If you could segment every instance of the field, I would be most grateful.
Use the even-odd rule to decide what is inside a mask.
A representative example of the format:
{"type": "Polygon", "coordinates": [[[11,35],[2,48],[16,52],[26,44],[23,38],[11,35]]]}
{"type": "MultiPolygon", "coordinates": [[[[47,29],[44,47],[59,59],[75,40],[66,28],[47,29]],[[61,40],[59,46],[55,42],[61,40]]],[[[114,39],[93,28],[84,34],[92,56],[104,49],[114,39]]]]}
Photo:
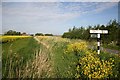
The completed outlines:
{"type": "Polygon", "coordinates": [[[4,39],[4,36],[2,36],[2,42],[1,40],[2,46],[2,77],[5,78],[78,78],[82,79],[87,78],[91,79],[92,78],[98,79],[109,78],[116,78],[120,77],[120,58],[118,54],[111,54],[103,51],[98,55],[96,50],[94,50],[91,48],[89,48],[90,42],[85,41],[77,39],[70,39],[58,37],[46,36],[34,36],[36,37],[24,36],[18,38],[17,36],[16,36],[8,37],[4,39]]]}
{"type": "Polygon", "coordinates": [[[2,42],[3,43],[15,41],[15,40],[24,38],[31,37],[29,36],[0,36],[0,44],[2,42]]]}

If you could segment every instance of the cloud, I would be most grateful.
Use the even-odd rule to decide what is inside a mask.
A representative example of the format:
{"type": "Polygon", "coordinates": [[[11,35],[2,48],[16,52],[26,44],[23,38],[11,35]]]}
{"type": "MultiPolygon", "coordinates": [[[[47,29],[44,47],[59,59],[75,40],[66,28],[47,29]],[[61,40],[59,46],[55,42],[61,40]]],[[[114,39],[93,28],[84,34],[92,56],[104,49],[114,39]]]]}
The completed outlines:
{"type": "Polygon", "coordinates": [[[101,3],[97,5],[95,10],[96,12],[100,12],[104,10],[112,7],[118,4],[119,3],[113,2],[108,2],[110,3],[107,2],[105,3],[101,3]]]}
{"type": "Polygon", "coordinates": [[[84,14],[89,14],[101,12],[115,5],[116,5],[116,3],[110,2],[98,3],[100,2],[37,2],[39,3],[33,2],[3,2],[2,8],[3,18],[3,30],[6,30],[11,28],[16,29],[20,28],[20,26],[24,28],[21,28],[21,30],[25,29],[27,30],[28,28],[32,30],[32,26],[33,27],[37,29],[40,27],[40,29],[44,31],[47,27],[48,26],[49,26],[51,31],[53,31],[55,28],[56,27],[75,19],[83,15],[84,14]]]}
{"type": "Polygon", "coordinates": [[[2,0],[2,2],[60,2],[60,0],[2,0]]]}
{"type": "Polygon", "coordinates": [[[119,0],[1,0],[4,2],[119,2],[119,0]]]}
{"type": "Polygon", "coordinates": [[[81,14],[78,14],[70,12],[65,12],[67,13],[62,12],[62,9],[58,8],[60,7],[60,4],[58,3],[40,3],[36,5],[36,3],[30,3],[26,4],[22,3],[17,3],[19,4],[15,6],[20,6],[18,7],[14,7],[10,8],[6,7],[3,7],[3,15],[8,15],[6,16],[14,18],[23,19],[25,21],[35,21],[39,20],[40,22],[55,21],[60,20],[64,21],[72,19],[77,16],[81,14]],[[22,6],[25,5],[24,7],[22,6]],[[21,5],[22,4],[24,5],[21,5]]]}
{"type": "Polygon", "coordinates": [[[82,13],[83,14],[87,13],[91,13],[92,11],[92,13],[101,12],[116,5],[119,3],[116,2],[72,2],[67,5],[63,6],[65,10],[73,12],[82,13]]]}
{"type": "Polygon", "coordinates": [[[3,14],[11,16],[15,17],[14,16],[26,19],[29,18],[34,20],[35,19],[51,20],[49,19],[54,20],[58,19],[58,20],[63,18],[67,20],[68,20],[81,15],[81,14],[93,12],[100,12],[117,4],[112,2],[110,3],[95,3],[87,2],[77,3],[75,2],[71,3],[73,2],[67,3],[48,3],[50,2],[44,3],[45,2],[41,3],[42,2],[38,3],[15,3],[17,4],[13,3],[12,4],[10,3],[12,5],[7,6],[8,5],[3,6],[3,14]],[[10,6],[13,5],[11,6],[13,7],[8,7],[10,6]]]}

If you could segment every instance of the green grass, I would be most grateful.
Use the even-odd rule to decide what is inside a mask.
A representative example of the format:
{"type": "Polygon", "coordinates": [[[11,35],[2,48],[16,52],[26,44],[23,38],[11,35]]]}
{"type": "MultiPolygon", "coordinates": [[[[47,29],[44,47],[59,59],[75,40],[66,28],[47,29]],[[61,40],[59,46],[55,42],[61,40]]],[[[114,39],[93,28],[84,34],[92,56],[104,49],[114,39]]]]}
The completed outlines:
{"type": "Polygon", "coordinates": [[[35,51],[39,48],[39,46],[37,42],[38,41],[36,41],[32,38],[23,38],[25,39],[20,39],[13,42],[7,43],[2,44],[2,52],[3,50],[2,57],[2,61],[3,65],[2,63],[3,79],[4,77],[8,78],[6,77],[11,77],[15,78],[13,77],[18,77],[19,75],[16,70],[19,70],[25,67],[23,66],[25,65],[28,60],[29,62],[29,60],[34,58],[35,51]]]}
{"type": "Polygon", "coordinates": [[[56,46],[55,46],[53,51],[54,55],[53,58],[54,56],[54,65],[55,77],[58,78],[74,78],[74,73],[75,75],[76,71],[75,68],[76,70],[76,65],[75,64],[77,63],[75,63],[77,60],[75,55],[73,54],[65,54],[64,51],[66,49],[66,45],[69,43],[65,43],[61,42],[62,43],[57,43],[56,46]]]}
{"type": "MultiPolygon", "coordinates": [[[[73,54],[65,54],[64,51],[66,48],[68,43],[69,44],[68,42],[56,41],[56,39],[52,38],[48,38],[50,39],[40,39],[41,42],[43,42],[49,46],[49,49],[46,50],[48,51],[44,53],[47,53],[49,55],[50,61],[54,64],[52,65],[53,69],[53,75],[50,76],[53,78],[74,78],[74,74],[76,73],[76,62],[77,60],[75,55],[73,54]]],[[[44,50],[46,48],[42,48],[44,52],[44,50]]]]}

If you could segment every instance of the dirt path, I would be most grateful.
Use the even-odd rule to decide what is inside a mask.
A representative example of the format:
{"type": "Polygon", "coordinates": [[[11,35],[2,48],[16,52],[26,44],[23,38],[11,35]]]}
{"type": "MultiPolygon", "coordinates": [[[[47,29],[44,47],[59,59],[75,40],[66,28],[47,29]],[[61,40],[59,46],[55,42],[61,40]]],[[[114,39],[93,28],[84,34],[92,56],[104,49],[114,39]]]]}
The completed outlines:
{"type": "Polygon", "coordinates": [[[112,49],[100,47],[102,48],[102,52],[103,51],[114,54],[119,54],[120,52],[120,51],[112,49]]]}
{"type": "MultiPolygon", "coordinates": [[[[114,54],[119,54],[120,52],[120,51],[113,49],[106,48],[102,47],[100,47],[100,50],[106,52],[114,54]]],[[[96,46],[89,45],[88,48],[95,50],[97,50],[96,46]]]]}
{"type": "Polygon", "coordinates": [[[39,42],[37,43],[40,43],[46,47],[48,50],[49,46],[50,45],[45,44],[47,43],[42,42],[36,37],[33,38],[37,41],[39,42]]]}

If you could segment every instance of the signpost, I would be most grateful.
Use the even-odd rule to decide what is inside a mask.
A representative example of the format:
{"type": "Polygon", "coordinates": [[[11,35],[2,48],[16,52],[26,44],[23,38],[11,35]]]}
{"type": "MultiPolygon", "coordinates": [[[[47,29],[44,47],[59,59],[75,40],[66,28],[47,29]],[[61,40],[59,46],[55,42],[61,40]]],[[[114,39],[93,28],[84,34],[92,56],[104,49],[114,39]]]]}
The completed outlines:
{"type": "Polygon", "coordinates": [[[108,30],[90,30],[90,33],[93,34],[97,34],[97,38],[98,48],[98,54],[100,54],[100,34],[108,34],[108,30]]]}

